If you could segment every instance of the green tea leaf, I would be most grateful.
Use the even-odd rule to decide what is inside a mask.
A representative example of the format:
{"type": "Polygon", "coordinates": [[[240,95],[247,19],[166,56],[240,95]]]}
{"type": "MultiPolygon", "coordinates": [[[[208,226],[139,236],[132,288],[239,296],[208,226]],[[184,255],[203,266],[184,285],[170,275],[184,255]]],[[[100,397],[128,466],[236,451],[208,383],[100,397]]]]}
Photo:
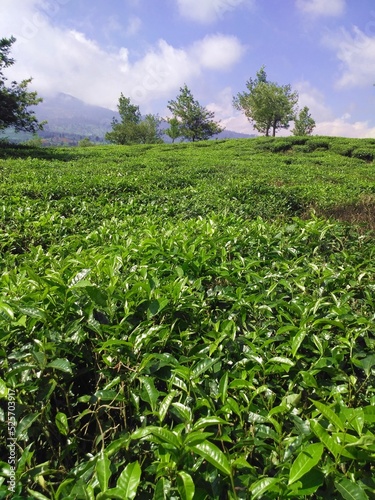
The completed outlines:
{"type": "MultiPolygon", "coordinates": [[[[35,498],[38,500],[50,500],[49,497],[47,497],[39,492],[35,491],[33,491],[29,488],[27,488],[28,493],[34,498],[35,498]]],[[[20,500],[22,498],[20,497],[16,497],[20,500]]],[[[15,498],[14,496],[13,498],[15,498]]]]}
{"type": "Polygon", "coordinates": [[[213,432],[192,431],[187,434],[184,439],[184,446],[190,446],[204,442],[207,439],[212,436],[213,436],[213,432]]]}
{"type": "Polygon", "coordinates": [[[171,431],[165,428],[153,426],[148,426],[146,427],[142,427],[133,432],[130,437],[132,441],[133,440],[148,438],[150,439],[150,436],[155,436],[160,441],[168,443],[178,448],[180,447],[182,443],[181,439],[178,435],[171,431]]]}
{"type": "Polygon", "coordinates": [[[71,280],[69,285],[70,287],[74,287],[75,286],[85,278],[91,271],[91,269],[87,268],[88,269],[84,269],[75,275],[71,280]]]}
{"type": "MultiPolygon", "coordinates": [[[[124,496],[124,492],[125,491],[120,488],[116,487],[117,488],[112,488],[107,490],[107,491],[99,493],[96,497],[96,500],[127,500],[127,496],[124,496]]],[[[70,499],[73,500],[75,499],[70,499]]]]}
{"type": "Polygon", "coordinates": [[[114,390],[99,390],[95,392],[94,396],[98,399],[102,400],[103,401],[112,401],[120,399],[118,392],[114,390]]]}
{"type": "Polygon", "coordinates": [[[301,451],[293,463],[289,473],[289,477],[288,484],[290,485],[298,480],[312,469],[320,460],[323,453],[324,447],[322,443],[316,443],[308,446],[301,451]]]}
{"type": "Polygon", "coordinates": [[[160,478],[156,484],[154,492],[153,500],[167,500],[169,497],[169,493],[171,488],[171,484],[170,483],[166,478],[162,477],[163,478],[160,478]]]}
{"type": "Polygon", "coordinates": [[[22,418],[20,422],[18,422],[16,429],[16,435],[18,439],[27,439],[27,434],[26,432],[31,426],[39,417],[40,416],[40,412],[37,412],[29,414],[22,418]]]}
{"type": "Polygon", "coordinates": [[[8,394],[8,389],[6,384],[4,380],[0,378],[0,399],[6,399],[6,398],[8,394]]]}
{"type": "Polygon", "coordinates": [[[117,482],[117,489],[121,490],[123,494],[123,499],[129,500],[133,500],[135,498],[140,481],[142,471],[138,461],[128,464],[121,474],[117,482]]]}
{"type": "Polygon", "coordinates": [[[369,405],[370,406],[365,406],[362,408],[364,413],[366,423],[375,423],[375,406],[369,405]]]}
{"type": "Polygon", "coordinates": [[[331,408],[324,404],[318,401],[312,400],[311,400],[318,410],[326,417],[329,422],[335,426],[335,427],[343,432],[345,432],[345,428],[344,424],[340,418],[331,408]]]}
{"type": "Polygon", "coordinates": [[[190,447],[191,450],[196,453],[202,457],[210,463],[216,468],[223,473],[230,476],[231,474],[231,468],[229,463],[226,457],[222,451],[215,445],[209,441],[205,441],[190,447]]]}
{"type": "Polygon", "coordinates": [[[155,388],[154,381],[151,377],[143,377],[139,377],[140,382],[141,380],[142,385],[145,390],[143,391],[141,396],[144,400],[150,404],[152,411],[155,411],[156,409],[157,402],[160,394],[158,390],[155,388]]]}
{"type": "Polygon", "coordinates": [[[101,290],[97,287],[93,286],[90,285],[85,287],[86,292],[93,301],[94,302],[101,307],[106,307],[108,299],[108,297],[106,293],[101,290]]]}
{"type": "Polygon", "coordinates": [[[178,491],[182,500],[193,500],[195,492],[195,486],[192,477],[187,473],[183,471],[179,471],[181,472],[178,472],[177,481],[177,485],[178,491]]]}
{"type": "Polygon", "coordinates": [[[167,414],[169,408],[173,400],[176,396],[177,392],[176,391],[172,391],[168,394],[167,394],[159,406],[159,418],[160,422],[163,422],[167,414]]]}
{"type": "Polygon", "coordinates": [[[269,359],[268,362],[277,363],[286,365],[290,367],[292,367],[296,364],[293,361],[286,357],[278,356],[277,356],[269,359]]]}
{"type": "Polygon", "coordinates": [[[59,431],[62,435],[67,436],[69,432],[68,420],[66,414],[61,412],[58,412],[55,417],[55,423],[59,431]]]}
{"type": "Polygon", "coordinates": [[[295,357],[303,341],[307,334],[307,330],[304,328],[300,328],[298,332],[293,336],[292,343],[292,353],[293,357],[295,357]]]}
{"type": "Polygon", "coordinates": [[[345,500],[368,500],[368,496],[359,484],[355,483],[344,477],[339,481],[335,480],[335,486],[336,488],[345,500]]]}
{"type": "Polygon", "coordinates": [[[206,358],[201,360],[191,369],[191,377],[192,379],[196,379],[198,378],[211,367],[217,362],[217,359],[206,358]]]}
{"type": "Polygon", "coordinates": [[[280,481],[276,478],[272,477],[267,477],[259,480],[254,483],[250,486],[249,490],[252,494],[251,498],[255,500],[259,498],[262,498],[264,494],[268,491],[275,485],[280,481]]]}
{"type": "Polygon", "coordinates": [[[213,416],[211,417],[203,417],[197,420],[193,426],[193,430],[196,430],[204,428],[208,426],[224,424],[222,425],[228,425],[227,421],[223,419],[218,417],[213,416]]]}
{"type": "Polygon", "coordinates": [[[371,355],[364,357],[366,358],[359,359],[353,358],[352,360],[355,365],[363,369],[368,378],[371,374],[373,366],[375,366],[375,355],[371,353],[371,355]]]}
{"type": "Polygon", "coordinates": [[[340,456],[344,456],[348,458],[355,459],[355,457],[346,449],[338,443],[336,439],[334,439],[316,420],[311,420],[310,423],[311,428],[314,433],[326,447],[333,455],[337,460],[340,456]]]}
{"type": "Polygon", "coordinates": [[[73,374],[71,366],[71,363],[65,358],[57,358],[45,366],[67,373],[68,373],[72,375],[73,374]]]}
{"type": "Polygon", "coordinates": [[[3,302],[0,302],[0,314],[2,314],[8,316],[8,318],[13,319],[14,319],[14,312],[12,308],[7,304],[3,302]]]}
{"type": "Polygon", "coordinates": [[[99,455],[98,459],[96,463],[96,472],[100,487],[101,491],[104,492],[108,489],[108,485],[111,474],[110,467],[111,463],[107,455],[104,451],[101,451],[99,455]]]}
{"type": "Polygon", "coordinates": [[[183,404],[178,402],[174,402],[176,403],[172,403],[172,406],[177,413],[181,420],[185,422],[186,423],[190,423],[192,419],[192,413],[191,408],[190,408],[183,404]]]}
{"type": "Polygon", "coordinates": [[[223,404],[224,404],[227,397],[227,393],[229,376],[228,372],[226,371],[221,378],[219,384],[219,392],[222,403],[223,404]]]}

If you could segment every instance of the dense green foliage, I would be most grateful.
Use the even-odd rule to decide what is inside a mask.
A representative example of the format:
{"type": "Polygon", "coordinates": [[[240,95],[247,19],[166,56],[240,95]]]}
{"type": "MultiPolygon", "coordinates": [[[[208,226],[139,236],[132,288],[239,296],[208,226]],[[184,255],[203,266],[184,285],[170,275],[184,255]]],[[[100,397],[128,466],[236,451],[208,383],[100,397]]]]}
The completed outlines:
{"type": "Polygon", "coordinates": [[[174,117],[167,119],[169,126],[170,127],[165,130],[165,134],[172,140],[172,143],[181,136],[181,127],[180,123],[178,119],[174,117]]]}
{"type": "Polygon", "coordinates": [[[14,60],[9,55],[12,46],[16,39],[12,37],[10,38],[0,38],[0,131],[9,127],[13,127],[17,131],[21,130],[31,132],[35,132],[42,129],[42,124],[39,124],[35,116],[35,112],[29,108],[36,105],[43,99],[37,97],[37,93],[28,91],[28,86],[32,81],[31,77],[18,83],[14,81],[9,86],[5,85],[7,80],[3,73],[4,69],[14,64],[14,60]]]}
{"type": "Polygon", "coordinates": [[[258,72],[255,79],[250,78],[246,83],[247,91],[238,94],[234,98],[233,103],[235,108],[244,112],[245,115],[253,125],[255,129],[266,136],[270,135],[275,136],[278,129],[288,129],[290,123],[295,117],[298,98],[298,93],[292,90],[290,85],[280,85],[267,79],[267,75],[263,65],[258,72]]]}
{"type": "Polygon", "coordinates": [[[118,110],[121,120],[119,122],[115,117],[112,122],[112,130],[106,133],[105,138],[108,142],[121,145],[142,144],[155,144],[163,142],[161,136],[160,124],[161,120],[155,115],[149,114],[142,118],[139,107],[131,103],[130,99],[121,94],[118,105],[118,110]]]}
{"type": "Polygon", "coordinates": [[[189,141],[197,141],[206,140],[218,134],[224,130],[219,123],[214,121],[214,112],[210,111],[205,108],[195,99],[186,84],[180,89],[180,93],[176,99],[168,102],[168,109],[172,112],[174,120],[170,129],[174,138],[180,136],[189,141]],[[179,126],[177,129],[176,119],[179,126]],[[176,136],[177,130],[179,135],[176,136]]]}
{"type": "MultiPolygon", "coordinates": [[[[349,140],[319,137],[292,137],[148,146],[48,149],[3,147],[0,151],[1,266],[0,289],[0,398],[6,405],[8,390],[15,390],[17,423],[17,486],[13,499],[199,499],[374,498],[375,409],[374,380],[375,355],[374,305],[375,251],[372,236],[354,227],[319,215],[354,213],[353,206],[373,214],[375,189],[374,140],[349,140]]],[[[0,412],[0,498],[7,498],[7,414],[5,404],[0,412]]]]}
{"type": "Polygon", "coordinates": [[[295,116],[294,122],[295,124],[292,130],[292,134],[298,136],[302,136],[311,135],[316,125],[315,121],[312,117],[307,106],[306,106],[301,109],[296,117],[295,116]]]}

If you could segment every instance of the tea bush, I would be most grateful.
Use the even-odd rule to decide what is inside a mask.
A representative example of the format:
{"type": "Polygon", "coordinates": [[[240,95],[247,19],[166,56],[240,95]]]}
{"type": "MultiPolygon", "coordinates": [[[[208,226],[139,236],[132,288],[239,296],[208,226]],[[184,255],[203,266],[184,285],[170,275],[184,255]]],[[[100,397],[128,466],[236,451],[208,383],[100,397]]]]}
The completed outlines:
{"type": "MultiPolygon", "coordinates": [[[[148,146],[59,149],[3,148],[0,152],[0,245],[2,253],[0,284],[0,423],[1,427],[0,498],[29,499],[201,499],[374,498],[374,492],[375,409],[374,248],[372,235],[311,213],[349,202],[361,202],[375,190],[374,165],[333,152],[340,139],[324,138],[330,148],[303,154],[294,138],[148,146]],[[16,438],[16,487],[11,491],[10,440],[16,438]],[[289,145],[288,154],[271,152],[289,145]],[[15,411],[6,402],[15,399],[15,411]]],[[[370,141],[350,140],[350,147],[370,149],[370,141]]]]}
{"type": "Polygon", "coordinates": [[[357,148],[359,149],[354,149],[353,153],[352,151],[352,156],[368,162],[372,162],[374,158],[374,151],[370,151],[369,149],[361,149],[357,148]]]}

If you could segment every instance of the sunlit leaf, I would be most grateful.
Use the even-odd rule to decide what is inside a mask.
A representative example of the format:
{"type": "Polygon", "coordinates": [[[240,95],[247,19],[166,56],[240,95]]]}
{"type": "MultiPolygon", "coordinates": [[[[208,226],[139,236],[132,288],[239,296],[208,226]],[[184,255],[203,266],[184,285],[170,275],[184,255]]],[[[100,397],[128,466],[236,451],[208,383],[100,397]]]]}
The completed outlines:
{"type": "Polygon", "coordinates": [[[72,371],[71,364],[68,359],[58,358],[56,358],[51,362],[46,365],[46,367],[52,368],[66,373],[72,374],[72,371]]]}
{"type": "Polygon", "coordinates": [[[275,485],[278,483],[278,479],[273,477],[267,477],[259,480],[253,483],[249,489],[252,494],[252,499],[255,499],[262,498],[264,494],[268,491],[275,485]]]}
{"type": "Polygon", "coordinates": [[[101,451],[97,460],[96,465],[96,472],[100,487],[101,491],[104,492],[107,490],[109,482],[111,476],[110,465],[111,463],[106,453],[101,451]]]}
{"type": "Polygon", "coordinates": [[[177,483],[177,487],[182,500],[193,500],[195,492],[195,486],[192,477],[187,473],[183,471],[179,471],[181,472],[178,472],[177,483]]]}
{"type": "Polygon", "coordinates": [[[226,457],[222,451],[218,447],[212,443],[208,441],[203,442],[190,447],[191,450],[201,456],[210,463],[221,472],[227,475],[231,476],[231,468],[229,463],[226,457]]]}
{"type": "Polygon", "coordinates": [[[66,414],[62,412],[58,412],[55,417],[55,422],[58,429],[61,434],[65,436],[69,434],[69,429],[68,420],[66,414]]]}
{"type": "Polygon", "coordinates": [[[324,404],[318,401],[313,400],[312,402],[321,413],[327,418],[329,422],[335,426],[335,427],[343,432],[345,432],[345,428],[344,424],[340,418],[331,408],[324,404]]]}
{"type": "Polygon", "coordinates": [[[123,498],[131,500],[135,498],[140,481],[142,471],[138,461],[131,463],[129,463],[121,473],[117,482],[117,489],[121,490],[123,494],[123,498]]]}
{"type": "Polygon", "coordinates": [[[323,453],[324,447],[322,443],[316,443],[308,446],[301,451],[293,463],[289,473],[289,479],[288,484],[292,484],[298,480],[311,470],[314,466],[318,464],[320,460],[323,453]]]}
{"type": "Polygon", "coordinates": [[[355,483],[344,477],[342,479],[335,481],[335,486],[336,488],[345,500],[368,500],[368,496],[358,483],[355,483]]]}

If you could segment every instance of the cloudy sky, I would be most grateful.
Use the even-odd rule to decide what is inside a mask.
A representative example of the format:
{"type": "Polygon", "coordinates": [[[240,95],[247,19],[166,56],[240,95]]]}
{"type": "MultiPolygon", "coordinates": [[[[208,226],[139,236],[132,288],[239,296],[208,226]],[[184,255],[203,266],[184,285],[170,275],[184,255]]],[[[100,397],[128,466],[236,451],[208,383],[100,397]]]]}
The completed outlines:
{"type": "Polygon", "coordinates": [[[246,81],[264,65],[269,79],[280,84],[290,83],[300,96],[300,108],[307,104],[317,123],[316,134],[375,138],[375,0],[0,0],[0,38],[13,35],[18,39],[11,52],[17,63],[5,73],[9,79],[33,78],[33,87],[43,97],[55,92],[68,93],[89,103],[115,109],[121,92],[139,106],[142,113],[156,113],[167,117],[167,102],[177,96],[180,87],[186,83],[200,103],[212,110],[228,129],[251,134],[254,130],[244,116],[232,108],[232,96],[246,89],[246,81]]]}

